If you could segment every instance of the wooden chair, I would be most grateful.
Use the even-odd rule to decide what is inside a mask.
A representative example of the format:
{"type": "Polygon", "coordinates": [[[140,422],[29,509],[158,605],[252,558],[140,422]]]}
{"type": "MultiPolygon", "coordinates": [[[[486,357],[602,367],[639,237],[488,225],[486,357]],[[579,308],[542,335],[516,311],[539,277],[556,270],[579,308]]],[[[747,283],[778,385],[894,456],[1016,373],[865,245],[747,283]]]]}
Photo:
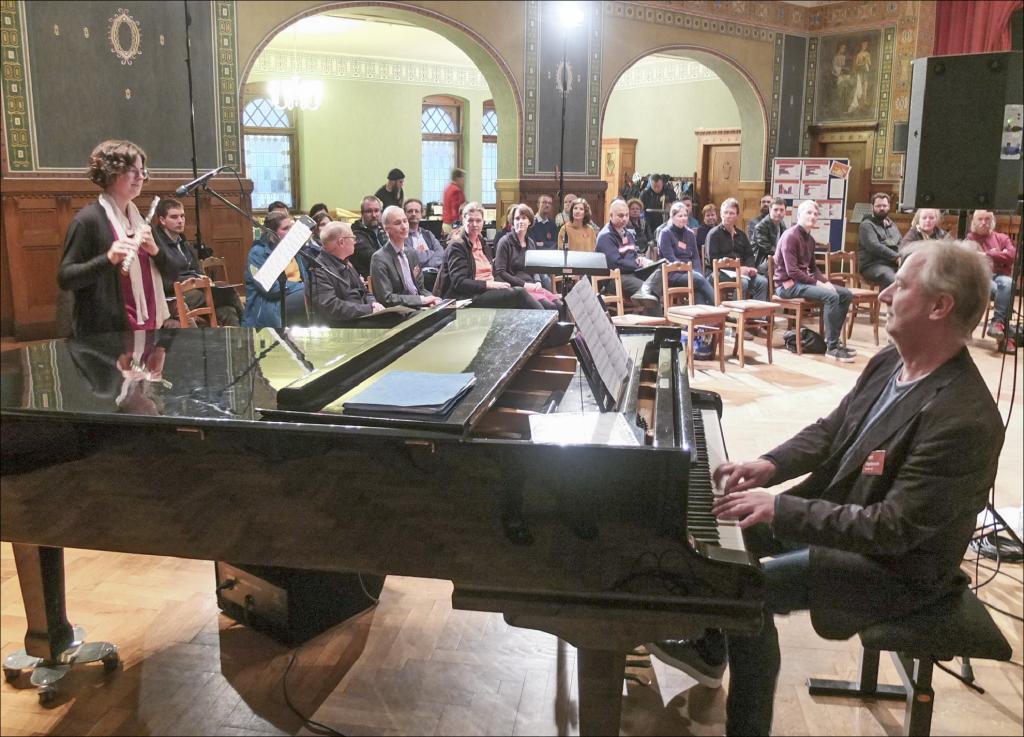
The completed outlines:
{"type": "Polygon", "coordinates": [[[178,319],[183,329],[191,326],[194,318],[203,316],[207,317],[211,327],[218,327],[211,287],[212,283],[208,276],[196,277],[174,283],[175,300],[178,314],[178,319]],[[189,310],[184,300],[184,293],[201,288],[205,293],[205,306],[189,310]]]}
{"type": "Polygon", "coordinates": [[[815,300],[800,298],[786,298],[780,297],[775,293],[774,274],[774,258],[770,255],[767,262],[769,285],[769,291],[772,302],[781,306],[780,316],[793,323],[797,337],[796,342],[797,354],[802,356],[802,343],[800,335],[805,318],[811,318],[817,314],[819,331],[824,336],[824,313],[823,304],[815,300]]]}
{"type": "Polygon", "coordinates": [[[213,256],[201,260],[201,266],[205,274],[211,278],[215,283],[219,282],[228,283],[227,271],[225,261],[223,257],[213,256]],[[214,274],[215,271],[219,272],[219,276],[214,274]]]}
{"type": "Polygon", "coordinates": [[[827,254],[825,262],[825,275],[828,280],[844,286],[851,292],[852,298],[845,328],[846,338],[850,338],[859,307],[863,306],[867,308],[873,331],[875,345],[879,345],[879,313],[880,309],[879,292],[875,289],[863,288],[857,265],[857,252],[838,251],[827,254]]]}
{"type": "Polygon", "coordinates": [[[693,267],[690,263],[674,262],[662,266],[662,276],[664,316],[668,322],[682,326],[686,332],[687,364],[691,377],[695,376],[694,357],[694,344],[697,329],[701,328],[706,335],[717,336],[720,370],[725,373],[725,355],[724,350],[725,324],[730,312],[727,308],[696,304],[692,276],[693,267]],[[671,273],[682,273],[689,276],[688,285],[684,287],[669,287],[669,278],[671,273]],[[676,304],[680,299],[685,300],[680,304],[676,304]]]}
{"type": "Polygon", "coordinates": [[[726,258],[713,260],[713,284],[716,305],[729,309],[729,315],[736,323],[736,334],[733,352],[734,357],[738,352],[741,368],[745,366],[745,332],[747,327],[764,326],[766,330],[768,364],[773,362],[773,346],[774,314],[780,307],[773,302],[743,298],[742,281],[740,270],[742,266],[740,259],[726,258]],[[734,300],[723,300],[722,295],[732,290],[738,298],[734,300]],[[734,273],[731,279],[724,275],[723,270],[729,270],[734,273]]]}
{"type": "Polygon", "coordinates": [[[596,293],[601,294],[601,285],[605,282],[609,282],[613,284],[614,294],[603,294],[602,297],[606,306],[610,308],[614,306],[616,316],[622,316],[625,312],[625,302],[621,279],[621,273],[619,269],[612,269],[607,276],[599,276],[595,275],[590,277],[592,287],[596,293]]]}

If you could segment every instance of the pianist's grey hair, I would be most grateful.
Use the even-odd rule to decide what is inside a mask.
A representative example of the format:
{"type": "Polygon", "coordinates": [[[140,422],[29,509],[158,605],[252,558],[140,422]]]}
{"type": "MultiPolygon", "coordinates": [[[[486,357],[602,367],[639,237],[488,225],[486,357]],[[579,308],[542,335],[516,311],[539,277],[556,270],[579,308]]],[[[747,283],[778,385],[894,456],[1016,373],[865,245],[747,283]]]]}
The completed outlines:
{"type": "Polygon", "coordinates": [[[950,316],[953,327],[965,340],[970,338],[972,331],[981,318],[989,302],[992,269],[989,259],[972,241],[924,240],[910,244],[903,250],[901,272],[911,260],[920,265],[917,275],[918,284],[931,296],[946,294],[953,298],[954,306],[950,316]]]}

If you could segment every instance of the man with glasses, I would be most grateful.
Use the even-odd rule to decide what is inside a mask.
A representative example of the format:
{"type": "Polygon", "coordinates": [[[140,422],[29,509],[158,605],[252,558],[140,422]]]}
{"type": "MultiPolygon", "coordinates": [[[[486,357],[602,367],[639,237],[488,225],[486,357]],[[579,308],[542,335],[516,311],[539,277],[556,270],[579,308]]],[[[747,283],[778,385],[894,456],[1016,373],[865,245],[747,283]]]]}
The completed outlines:
{"type": "Polygon", "coordinates": [[[384,246],[373,254],[370,268],[374,296],[379,302],[388,307],[400,305],[416,308],[437,304],[440,300],[428,291],[423,284],[421,269],[415,250],[406,248],[406,243],[409,236],[409,220],[401,207],[389,206],[384,212],[384,227],[388,240],[384,246]]]}
{"type": "Polygon", "coordinates": [[[352,231],[356,238],[355,251],[350,261],[362,277],[367,277],[370,273],[370,261],[375,252],[387,243],[387,237],[380,225],[380,218],[383,207],[380,200],[375,195],[368,195],[361,200],[361,219],[352,224],[352,231]]]}
{"type": "MultiPolygon", "coordinates": [[[[331,327],[381,327],[380,320],[373,318],[385,308],[368,291],[362,279],[349,261],[353,253],[356,239],[349,224],[340,222],[329,222],[321,232],[323,250],[313,258],[309,268],[308,285],[308,296],[315,323],[325,323],[331,327]]],[[[392,315],[381,315],[381,318],[395,319],[392,315]]]]}

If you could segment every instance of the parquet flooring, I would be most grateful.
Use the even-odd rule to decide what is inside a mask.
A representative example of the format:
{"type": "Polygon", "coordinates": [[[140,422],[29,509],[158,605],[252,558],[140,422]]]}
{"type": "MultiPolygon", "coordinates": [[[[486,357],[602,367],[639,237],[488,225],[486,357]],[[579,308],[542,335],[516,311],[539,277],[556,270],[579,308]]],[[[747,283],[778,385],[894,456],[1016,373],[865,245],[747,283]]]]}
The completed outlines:
{"type": "MultiPolygon", "coordinates": [[[[67,550],[68,607],[74,622],[87,628],[90,640],[109,639],[119,644],[124,670],[105,676],[99,667],[84,666],[61,682],[65,697],[52,708],[40,707],[33,688],[0,685],[0,733],[7,735],[161,735],[194,734],[243,735],[316,734],[287,709],[281,685],[287,668],[288,693],[297,709],[345,734],[578,734],[574,649],[550,635],[508,626],[498,614],[452,610],[447,581],[389,577],[378,607],[292,650],[219,614],[215,604],[213,566],[210,562],[75,550],[67,550]]],[[[777,348],[774,365],[767,366],[763,343],[749,344],[747,369],[731,361],[724,375],[702,361],[694,386],[720,392],[726,404],[723,425],[731,457],[753,457],[831,409],[851,386],[875,346],[857,339],[871,334],[862,323],[850,343],[862,353],[853,365],[833,364],[819,357],[799,358],[777,348]]],[[[804,613],[780,619],[783,663],[776,700],[776,735],[898,734],[903,706],[897,703],[862,704],[808,696],[803,681],[811,675],[851,678],[857,672],[857,641],[835,642],[818,638],[804,613]]],[[[1014,663],[974,662],[976,677],[987,693],[979,696],[942,672],[935,674],[936,708],[932,734],[1021,735],[1023,727],[1022,624],[996,613],[995,618],[1014,646],[1014,663]]],[[[632,670],[650,680],[650,686],[629,682],[624,687],[622,734],[723,734],[725,690],[708,690],[655,660],[653,669],[632,670]]],[[[0,646],[4,655],[20,647],[25,623],[10,545],[0,546],[0,646]]],[[[1021,375],[1017,374],[1018,392],[997,482],[997,506],[1020,505],[1022,469],[1021,375]]],[[[1023,595],[1020,564],[983,589],[981,598],[1020,614],[1023,595]]],[[[991,387],[997,386],[1001,357],[991,352],[991,341],[975,341],[971,350],[991,387]]],[[[1007,373],[1000,407],[1005,417],[1012,374],[1007,373]]],[[[896,679],[890,663],[883,658],[883,679],[896,679]]]]}

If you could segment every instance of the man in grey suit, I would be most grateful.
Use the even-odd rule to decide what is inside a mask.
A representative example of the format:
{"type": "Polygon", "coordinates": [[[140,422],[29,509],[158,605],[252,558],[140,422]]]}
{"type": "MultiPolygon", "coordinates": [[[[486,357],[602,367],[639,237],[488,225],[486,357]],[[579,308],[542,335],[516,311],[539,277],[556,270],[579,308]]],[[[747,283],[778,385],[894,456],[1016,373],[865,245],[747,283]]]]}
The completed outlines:
{"type": "Polygon", "coordinates": [[[378,302],[388,307],[399,305],[410,307],[430,306],[440,302],[438,298],[425,289],[418,260],[414,249],[405,249],[405,244],[409,234],[408,218],[402,208],[390,205],[382,214],[384,229],[389,242],[373,254],[370,265],[373,293],[378,302]]]}
{"type": "MultiPolygon", "coordinates": [[[[908,249],[895,281],[879,297],[889,307],[886,327],[894,342],[871,359],[854,388],[834,411],[753,462],[721,464],[713,476],[725,493],[712,508],[720,519],[737,519],[753,556],[775,556],[763,563],[766,597],[763,628],[757,635],[727,637],[731,683],[727,703],[726,734],[769,734],[780,653],[773,615],[808,609],[816,632],[825,638],[846,639],[873,623],[898,618],[963,589],[969,580],[959,567],[996,473],[1004,432],[1000,414],[965,345],[987,305],[991,268],[974,248],[962,242],[921,241],[908,249]],[[810,477],[779,495],[757,490],[806,474],[810,477]]],[[[656,644],[670,652],[684,641],[656,644]]]]}

